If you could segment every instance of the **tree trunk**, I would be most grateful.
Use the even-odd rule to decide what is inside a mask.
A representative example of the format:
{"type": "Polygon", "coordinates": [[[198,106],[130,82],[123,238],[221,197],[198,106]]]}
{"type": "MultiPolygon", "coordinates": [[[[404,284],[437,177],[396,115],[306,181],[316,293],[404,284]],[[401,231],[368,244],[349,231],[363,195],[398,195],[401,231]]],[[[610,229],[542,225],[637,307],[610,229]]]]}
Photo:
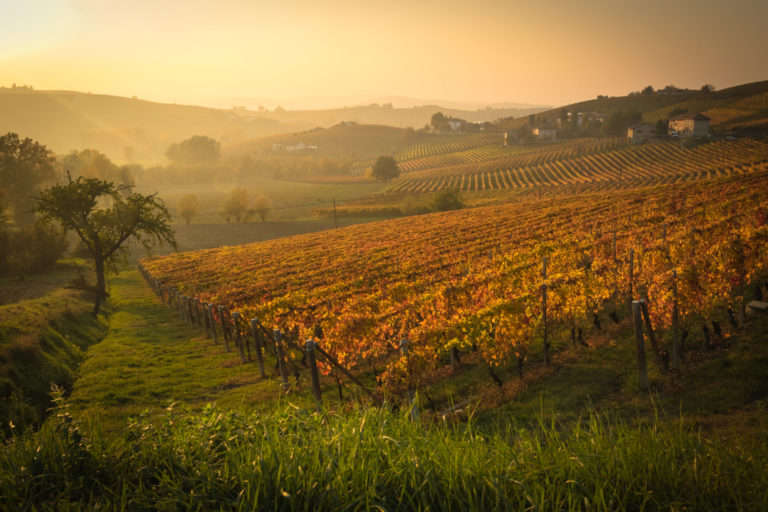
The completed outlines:
{"type": "Polygon", "coordinates": [[[105,272],[105,261],[99,256],[94,257],[94,263],[97,281],[95,303],[93,313],[94,316],[99,315],[101,303],[106,297],[105,272]]]}

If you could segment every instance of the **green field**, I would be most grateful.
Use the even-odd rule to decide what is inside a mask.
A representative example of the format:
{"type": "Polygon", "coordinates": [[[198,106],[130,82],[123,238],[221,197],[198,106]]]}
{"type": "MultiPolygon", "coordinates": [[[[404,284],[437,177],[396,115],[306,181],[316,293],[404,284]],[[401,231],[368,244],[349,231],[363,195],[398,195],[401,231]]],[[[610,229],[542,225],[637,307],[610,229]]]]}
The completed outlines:
{"type": "MultiPolygon", "coordinates": [[[[768,425],[768,384],[761,371],[768,360],[768,320],[753,321],[726,350],[691,361],[681,382],[657,380],[654,394],[637,393],[632,376],[633,349],[627,324],[616,326],[610,343],[596,343],[576,361],[563,358],[549,375],[530,375],[502,408],[468,406],[444,417],[422,400],[420,420],[412,423],[406,411],[355,403],[363,398],[348,387],[343,403],[334,398],[333,384],[325,390],[325,411],[317,413],[304,379],[286,395],[281,395],[278,378],[260,380],[252,364],[242,366],[234,353],[213,344],[164,308],[133,270],[111,280],[112,306],[108,336],[90,349],[71,398],[61,401],[39,433],[8,438],[0,453],[0,486],[6,507],[43,510],[138,509],[326,509],[330,510],[497,509],[632,509],[759,510],[768,502],[765,467],[768,425]]],[[[469,365],[450,387],[453,393],[472,382],[484,390],[480,375],[469,365]]]]}

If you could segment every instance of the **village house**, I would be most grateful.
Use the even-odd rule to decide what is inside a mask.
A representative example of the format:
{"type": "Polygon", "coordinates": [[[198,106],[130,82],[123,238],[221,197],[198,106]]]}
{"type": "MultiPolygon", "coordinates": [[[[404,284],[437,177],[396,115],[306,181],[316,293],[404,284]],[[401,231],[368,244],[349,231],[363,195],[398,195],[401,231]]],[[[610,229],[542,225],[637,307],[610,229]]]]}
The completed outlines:
{"type": "Polygon", "coordinates": [[[699,113],[684,113],[670,118],[668,127],[669,135],[673,136],[688,137],[692,136],[697,137],[709,135],[710,123],[710,118],[703,114],[699,113]]]}
{"type": "Polygon", "coordinates": [[[557,130],[555,127],[548,125],[543,125],[545,126],[536,127],[531,131],[538,141],[548,141],[553,142],[557,140],[557,130]]]}
{"type": "Polygon", "coordinates": [[[452,132],[456,132],[460,130],[466,122],[465,120],[453,118],[450,118],[446,121],[450,127],[452,132]]]}
{"type": "Polygon", "coordinates": [[[647,142],[654,137],[655,131],[655,127],[649,123],[643,122],[639,122],[628,127],[627,134],[628,143],[637,144],[642,144],[647,142]]]}

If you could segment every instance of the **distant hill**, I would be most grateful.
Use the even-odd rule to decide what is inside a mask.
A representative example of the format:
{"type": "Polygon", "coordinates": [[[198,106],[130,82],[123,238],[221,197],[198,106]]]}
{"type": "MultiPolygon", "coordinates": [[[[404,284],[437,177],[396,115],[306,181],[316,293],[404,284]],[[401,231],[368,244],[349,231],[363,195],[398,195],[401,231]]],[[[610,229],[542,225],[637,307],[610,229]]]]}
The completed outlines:
{"type": "Polygon", "coordinates": [[[36,91],[19,88],[0,88],[0,133],[11,131],[36,139],[58,153],[65,153],[74,149],[95,148],[105,153],[115,161],[147,163],[163,161],[165,151],[170,144],[197,134],[210,136],[224,142],[249,138],[294,130],[299,127],[285,124],[273,119],[239,117],[228,111],[192,106],[156,103],[137,99],[66,91],[36,91]]]}
{"type": "MultiPolygon", "coordinates": [[[[446,109],[435,105],[410,108],[396,108],[378,104],[356,107],[325,110],[295,110],[255,111],[235,108],[227,110],[185,105],[159,103],[132,98],[67,91],[37,91],[26,88],[0,88],[0,134],[12,131],[39,141],[60,154],[77,149],[94,148],[105,153],[116,162],[159,163],[165,160],[164,153],[169,145],[194,135],[208,135],[227,145],[269,135],[298,132],[317,127],[330,127],[345,121],[394,127],[423,127],[435,112],[442,111],[445,115],[473,121],[483,121],[538,112],[542,108],[522,109],[514,108],[471,110],[446,109]]],[[[389,143],[385,142],[378,152],[385,153],[389,143]]]]}
{"type": "Polygon", "coordinates": [[[519,108],[486,108],[471,110],[448,108],[438,105],[425,105],[406,108],[396,108],[387,103],[323,110],[308,110],[256,112],[254,114],[287,123],[308,123],[317,126],[327,127],[344,122],[353,122],[361,124],[374,124],[406,128],[407,127],[420,128],[429,123],[432,115],[438,111],[449,117],[459,118],[472,122],[494,121],[501,118],[519,118],[547,110],[541,107],[519,108]]]}

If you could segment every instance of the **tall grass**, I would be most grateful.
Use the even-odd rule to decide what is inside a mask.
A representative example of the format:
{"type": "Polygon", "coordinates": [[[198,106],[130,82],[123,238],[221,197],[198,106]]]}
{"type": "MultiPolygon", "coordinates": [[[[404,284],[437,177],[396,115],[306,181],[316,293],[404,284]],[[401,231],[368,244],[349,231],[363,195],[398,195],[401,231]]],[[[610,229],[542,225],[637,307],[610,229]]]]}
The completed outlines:
{"type": "Polygon", "coordinates": [[[359,408],[341,413],[305,411],[283,404],[273,414],[220,411],[210,405],[198,414],[170,409],[161,419],[135,418],[117,438],[107,439],[93,427],[87,436],[62,406],[39,433],[10,439],[2,449],[0,464],[0,492],[4,509],[196,510],[200,509],[233,510],[625,510],[683,509],[708,510],[759,510],[768,505],[767,447],[763,444],[727,446],[675,423],[644,422],[632,424],[595,413],[566,427],[544,419],[532,429],[509,424],[482,429],[471,422],[457,424],[411,423],[407,416],[378,409],[359,408]]]}

